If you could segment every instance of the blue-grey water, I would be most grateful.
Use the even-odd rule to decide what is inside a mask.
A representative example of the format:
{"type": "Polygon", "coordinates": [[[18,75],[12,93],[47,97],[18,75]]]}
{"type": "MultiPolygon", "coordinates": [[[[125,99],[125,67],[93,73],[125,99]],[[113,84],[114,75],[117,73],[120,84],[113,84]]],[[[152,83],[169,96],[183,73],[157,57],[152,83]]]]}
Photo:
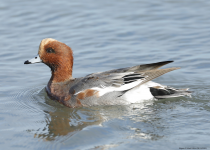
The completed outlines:
{"type": "Polygon", "coordinates": [[[206,0],[157,0],[153,1],[143,0],[116,0],[96,1],[92,0],[80,1],[74,1],[62,0],[58,1],[28,0],[0,0],[0,7],[0,115],[0,149],[34,150],[59,149],[65,150],[70,149],[90,149],[94,150],[109,149],[174,149],[210,149],[210,74],[210,1],[206,0]],[[171,67],[177,66],[182,68],[155,79],[156,82],[178,88],[189,88],[193,92],[192,97],[183,97],[156,101],[152,101],[124,106],[101,106],[85,108],[71,109],[49,99],[44,89],[50,77],[50,70],[45,64],[23,65],[24,61],[34,57],[37,53],[39,44],[42,39],[47,37],[54,38],[69,45],[74,50],[74,60],[73,77],[80,77],[95,72],[103,71],[131,66],[168,60],[174,60],[175,62],[166,66],[171,67]]]}

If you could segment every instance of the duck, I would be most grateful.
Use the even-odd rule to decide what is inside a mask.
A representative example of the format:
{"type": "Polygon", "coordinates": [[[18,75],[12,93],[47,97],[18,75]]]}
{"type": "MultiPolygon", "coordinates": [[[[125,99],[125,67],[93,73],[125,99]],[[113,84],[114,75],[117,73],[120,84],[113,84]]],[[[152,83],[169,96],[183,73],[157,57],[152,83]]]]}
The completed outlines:
{"type": "Polygon", "coordinates": [[[179,67],[175,67],[163,69],[158,69],[164,65],[174,62],[172,61],[164,61],[155,63],[138,65],[136,66],[128,67],[101,72],[94,73],[87,75],[84,77],[74,78],[72,77],[73,63],[73,52],[71,48],[66,44],[54,39],[50,38],[46,38],[41,41],[39,46],[38,55],[31,59],[24,62],[24,64],[45,63],[51,70],[51,77],[48,83],[45,88],[46,92],[50,99],[55,100],[70,108],[85,107],[100,105],[126,105],[134,103],[139,103],[153,99],[157,100],[162,99],[184,96],[190,96],[191,92],[187,89],[178,89],[168,86],[162,85],[158,83],[151,81],[154,79],[162,75],[171,71],[179,69],[179,67]]]}

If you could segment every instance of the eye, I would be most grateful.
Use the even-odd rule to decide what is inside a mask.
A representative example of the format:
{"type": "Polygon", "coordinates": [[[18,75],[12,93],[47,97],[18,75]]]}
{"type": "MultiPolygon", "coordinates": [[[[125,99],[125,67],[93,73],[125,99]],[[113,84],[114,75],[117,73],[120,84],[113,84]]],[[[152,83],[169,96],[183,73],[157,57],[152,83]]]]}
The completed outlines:
{"type": "Polygon", "coordinates": [[[55,50],[54,49],[50,47],[51,48],[47,48],[46,51],[48,53],[55,53],[55,50]]]}

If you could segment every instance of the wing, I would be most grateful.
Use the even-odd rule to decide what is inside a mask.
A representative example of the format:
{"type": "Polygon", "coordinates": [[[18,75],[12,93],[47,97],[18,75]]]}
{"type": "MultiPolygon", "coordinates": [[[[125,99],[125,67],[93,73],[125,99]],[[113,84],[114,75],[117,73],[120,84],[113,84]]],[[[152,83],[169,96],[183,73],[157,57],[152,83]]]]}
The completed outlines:
{"type": "Polygon", "coordinates": [[[75,95],[77,95],[83,93],[83,95],[87,96],[87,95],[91,96],[95,95],[99,97],[104,95],[104,94],[116,91],[124,91],[129,90],[139,85],[141,85],[168,72],[175,70],[180,68],[176,68],[158,69],[160,67],[173,61],[165,61],[167,62],[162,62],[151,64],[141,65],[128,68],[125,68],[98,73],[91,74],[83,78],[77,85],[76,85],[72,87],[76,90],[75,95]]]}

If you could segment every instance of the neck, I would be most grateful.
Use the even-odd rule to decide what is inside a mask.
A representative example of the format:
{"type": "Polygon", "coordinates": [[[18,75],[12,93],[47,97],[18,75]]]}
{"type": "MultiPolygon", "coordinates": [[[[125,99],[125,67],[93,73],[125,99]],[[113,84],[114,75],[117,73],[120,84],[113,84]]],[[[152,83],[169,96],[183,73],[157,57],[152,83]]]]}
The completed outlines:
{"type": "Polygon", "coordinates": [[[64,82],[68,80],[72,79],[72,67],[68,66],[64,67],[59,67],[54,70],[52,70],[52,73],[51,78],[49,82],[55,83],[64,82]]]}
{"type": "Polygon", "coordinates": [[[59,68],[55,69],[57,70],[52,70],[52,75],[49,81],[46,89],[49,96],[57,100],[62,101],[67,99],[71,99],[69,97],[69,89],[68,85],[72,78],[72,71],[71,69],[59,68]],[[63,84],[58,84],[61,83],[63,84]]]}
{"type": "Polygon", "coordinates": [[[55,72],[51,74],[53,75],[52,76],[46,88],[46,91],[49,97],[52,99],[58,100],[59,102],[64,104],[65,105],[69,107],[71,107],[71,105],[68,105],[68,100],[72,99],[71,98],[71,94],[69,92],[69,86],[72,81],[67,79],[67,81],[59,80],[61,78],[57,76],[56,72],[55,72]],[[63,83],[61,84],[58,83],[63,83]]]}

